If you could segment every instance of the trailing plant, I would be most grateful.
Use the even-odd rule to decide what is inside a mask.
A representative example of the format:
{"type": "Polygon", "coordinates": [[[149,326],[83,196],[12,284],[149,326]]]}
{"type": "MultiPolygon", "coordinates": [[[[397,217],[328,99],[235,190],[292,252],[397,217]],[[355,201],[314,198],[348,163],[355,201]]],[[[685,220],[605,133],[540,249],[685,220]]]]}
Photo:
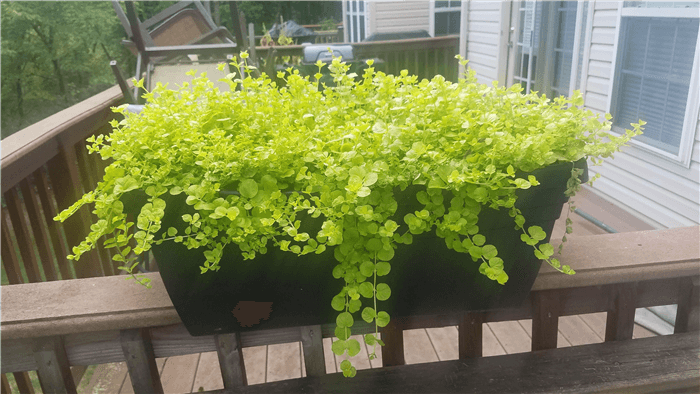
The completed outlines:
{"type": "MultiPolygon", "coordinates": [[[[231,63],[237,71],[219,80],[230,85],[230,92],[218,91],[203,73],[175,91],[160,85],[144,95],[149,101],[140,114],[127,113],[124,106],[113,109],[125,116],[121,122],[113,121],[113,133],[91,138],[89,149],[112,161],[98,186],[56,217],[63,221],[85,204],[93,204],[97,219],[87,237],[68,258],[77,260],[106,236],[105,245],[116,250],[115,260],[125,262],[121,267],[143,283],[147,280],[134,274],[134,256],[145,253],[154,245],[168,240],[204,250],[200,274],[209,275],[218,270],[223,248],[236,243],[247,260],[274,247],[300,256],[331,251],[336,261],[332,276],[343,283],[330,305],[338,311],[333,352],[353,356],[361,350],[359,342],[350,338],[356,316],[375,326],[375,333],[363,337],[369,346],[383,345],[377,332],[391,320],[380,304],[391,296],[391,289],[380,278],[390,273],[396,248],[413,242],[413,236],[430,231],[445,239],[446,247],[469,255],[483,275],[503,285],[508,279],[497,250],[479,231],[478,213],[485,207],[508,210],[524,242],[532,246],[535,255],[563,273],[574,274],[573,269],[558,262],[542,228],[530,225],[515,206],[517,190],[538,186],[535,176],[518,176],[559,162],[574,162],[587,156],[596,165],[641,131],[639,123],[619,137],[608,133],[610,121],[584,109],[581,94],[553,99],[535,94],[523,94],[519,84],[509,88],[477,84],[474,71],[468,70],[456,84],[440,76],[420,81],[405,70],[396,76],[374,71],[371,62],[361,77],[348,72],[348,65],[335,58],[329,66],[335,85],[324,87],[317,81],[325,64],[319,62],[316,77],[304,77],[291,68],[276,75],[287,84],[281,89],[265,74],[258,78],[247,77],[246,53],[231,63]],[[161,229],[161,220],[166,209],[165,195],[184,195],[196,213],[181,216],[187,228],[180,234],[175,228],[161,229]],[[393,190],[420,185],[415,196],[423,208],[394,220],[397,204],[393,190]],[[122,196],[138,188],[149,197],[134,222],[127,221],[122,196]],[[319,217],[323,224],[315,231],[302,231],[302,219],[319,217]],[[363,307],[362,298],[371,302],[363,307]]],[[[568,192],[577,190],[579,172],[574,167],[568,192]]],[[[347,361],[340,364],[345,376],[355,376],[355,368],[347,361]]]]}

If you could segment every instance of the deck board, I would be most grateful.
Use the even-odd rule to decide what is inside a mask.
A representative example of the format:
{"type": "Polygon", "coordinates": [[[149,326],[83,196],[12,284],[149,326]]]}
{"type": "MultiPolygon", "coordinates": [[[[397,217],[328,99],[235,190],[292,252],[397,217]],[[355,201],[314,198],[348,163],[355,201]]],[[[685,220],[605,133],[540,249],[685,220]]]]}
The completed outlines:
{"type": "Polygon", "coordinates": [[[440,361],[453,360],[458,359],[459,354],[457,346],[455,346],[458,340],[458,330],[456,326],[452,326],[448,327],[434,328],[425,329],[432,343],[437,356],[440,361]]]}
{"type": "Polygon", "coordinates": [[[223,381],[219,364],[217,352],[208,352],[204,353],[201,353],[194,380],[192,392],[207,391],[219,389],[224,389],[223,381]]]}
{"type": "Polygon", "coordinates": [[[425,329],[403,330],[404,342],[404,351],[406,364],[413,364],[439,361],[438,357],[431,341],[425,329]]]}
{"type": "Polygon", "coordinates": [[[279,344],[267,345],[267,377],[266,381],[270,382],[297,378],[301,377],[300,348],[299,342],[279,344]]]}

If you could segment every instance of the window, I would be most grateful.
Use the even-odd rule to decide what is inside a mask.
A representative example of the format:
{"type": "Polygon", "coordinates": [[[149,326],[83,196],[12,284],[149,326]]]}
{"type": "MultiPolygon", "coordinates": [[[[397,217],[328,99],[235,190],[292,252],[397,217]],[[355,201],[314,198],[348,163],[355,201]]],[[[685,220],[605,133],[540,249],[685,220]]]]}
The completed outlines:
{"type": "Polygon", "coordinates": [[[366,6],[365,1],[359,0],[349,0],[344,2],[345,8],[345,29],[347,30],[349,42],[360,42],[366,38],[366,6]]]}
{"type": "Polygon", "coordinates": [[[694,64],[698,31],[700,26],[698,3],[677,2],[667,3],[626,2],[622,14],[618,47],[615,83],[611,106],[614,130],[621,131],[640,119],[647,122],[643,135],[636,137],[637,141],[666,156],[678,158],[683,156],[684,134],[690,134],[690,128],[694,131],[695,125],[684,127],[687,110],[692,109],[697,103],[689,106],[691,79],[700,65],[694,64]],[[659,8],[650,8],[654,3],[659,8]]]}
{"type": "Polygon", "coordinates": [[[435,1],[434,6],[434,29],[433,36],[457,35],[460,34],[460,19],[461,1],[435,1]]]}

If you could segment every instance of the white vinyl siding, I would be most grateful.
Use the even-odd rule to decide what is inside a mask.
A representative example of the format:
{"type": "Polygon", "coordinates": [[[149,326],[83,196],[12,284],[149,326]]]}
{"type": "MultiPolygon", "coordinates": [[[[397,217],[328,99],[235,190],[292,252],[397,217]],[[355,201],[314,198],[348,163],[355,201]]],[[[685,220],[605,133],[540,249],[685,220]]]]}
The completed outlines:
{"type": "Polygon", "coordinates": [[[479,82],[489,84],[493,81],[498,79],[498,57],[500,45],[501,3],[496,1],[490,2],[472,2],[470,1],[468,5],[467,30],[467,46],[466,59],[469,60],[468,67],[476,71],[479,82]]]}
{"type": "MultiPolygon", "coordinates": [[[[656,228],[669,228],[696,225],[700,224],[700,134],[697,130],[700,126],[700,115],[687,131],[693,137],[687,142],[691,146],[692,152],[689,166],[659,156],[640,146],[630,145],[614,155],[614,159],[606,159],[602,166],[590,168],[591,174],[600,173],[602,177],[595,182],[592,188],[596,193],[628,211],[656,228]]],[[[612,88],[614,81],[614,64],[617,53],[617,41],[622,42],[622,32],[618,33],[622,2],[592,2],[593,10],[592,27],[586,49],[587,55],[582,66],[584,73],[581,78],[582,88],[586,107],[599,113],[609,112],[612,101],[612,88]]],[[[696,112],[700,104],[696,101],[693,105],[696,112]]]]}
{"type": "Polygon", "coordinates": [[[368,36],[375,33],[382,33],[421,30],[429,31],[430,21],[430,6],[428,1],[369,1],[370,16],[369,31],[368,36]]]}

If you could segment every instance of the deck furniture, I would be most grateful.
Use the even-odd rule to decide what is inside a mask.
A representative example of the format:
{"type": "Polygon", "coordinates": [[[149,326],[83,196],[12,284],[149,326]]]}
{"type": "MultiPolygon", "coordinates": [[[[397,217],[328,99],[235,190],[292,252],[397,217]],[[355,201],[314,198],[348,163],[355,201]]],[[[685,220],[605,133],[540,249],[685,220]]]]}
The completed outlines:
{"type": "MultiPolygon", "coordinates": [[[[354,379],[343,378],[341,373],[325,375],[322,338],[333,336],[334,324],[273,330],[191,337],[182,326],[157,273],[149,274],[155,288],[148,290],[117,276],[19,285],[3,287],[2,356],[2,373],[35,370],[49,392],[75,392],[69,366],[126,361],[135,393],[162,393],[155,358],[217,350],[225,389],[209,393],[342,392],[454,392],[495,393],[518,392],[697,392],[700,388],[700,278],[700,226],[674,229],[589,236],[569,239],[560,260],[578,270],[576,276],[565,276],[544,265],[528,299],[520,308],[469,312],[459,315],[396,317],[381,332],[386,346],[381,350],[384,368],[359,371],[354,379]],[[246,347],[302,341],[306,374],[305,378],[247,386],[242,348],[246,347]],[[402,330],[458,325],[459,329],[459,360],[405,366],[402,330]],[[482,358],[482,323],[532,318],[532,352],[482,358]],[[557,349],[558,318],[562,316],[607,311],[605,343],[557,349]],[[631,340],[635,308],[678,303],[678,313],[674,335],[631,340]]],[[[356,334],[373,332],[373,327],[356,323],[352,330],[356,334]]]]}

